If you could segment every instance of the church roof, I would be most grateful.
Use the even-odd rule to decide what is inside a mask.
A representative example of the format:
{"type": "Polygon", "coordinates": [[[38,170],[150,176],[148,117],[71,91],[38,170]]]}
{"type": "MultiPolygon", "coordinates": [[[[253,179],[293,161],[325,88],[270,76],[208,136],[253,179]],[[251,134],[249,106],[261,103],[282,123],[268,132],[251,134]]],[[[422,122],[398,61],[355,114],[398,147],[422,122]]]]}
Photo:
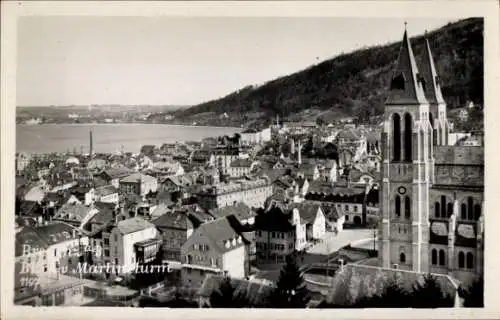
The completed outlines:
{"type": "Polygon", "coordinates": [[[420,80],[423,79],[419,73],[409,38],[405,29],[402,43],[400,49],[399,56],[393,73],[386,103],[387,105],[396,104],[402,104],[411,105],[427,103],[423,88],[420,80]]]}
{"type": "Polygon", "coordinates": [[[419,65],[421,74],[424,80],[424,89],[427,100],[431,103],[445,103],[441,90],[439,82],[439,78],[436,69],[432,53],[430,47],[428,39],[426,33],[425,40],[425,52],[423,55],[419,65]]]}
{"type": "Polygon", "coordinates": [[[434,150],[435,164],[463,165],[480,165],[484,166],[484,148],[479,146],[436,146],[434,150]]]}

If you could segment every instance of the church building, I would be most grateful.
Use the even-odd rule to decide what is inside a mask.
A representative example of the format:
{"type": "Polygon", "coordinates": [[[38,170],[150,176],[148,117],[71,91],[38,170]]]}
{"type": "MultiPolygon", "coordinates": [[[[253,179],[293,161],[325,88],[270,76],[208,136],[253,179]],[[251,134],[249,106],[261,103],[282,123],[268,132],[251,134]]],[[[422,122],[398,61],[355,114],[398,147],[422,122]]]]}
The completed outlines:
{"type": "Polygon", "coordinates": [[[418,65],[405,29],[397,63],[393,72],[385,108],[382,138],[382,154],[381,213],[379,227],[379,260],[381,267],[444,274],[448,275],[467,285],[478,276],[483,274],[484,228],[484,148],[480,146],[461,146],[449,145],[450,124],[447,119],[446,103],[441,92],[440,79],[437,73],[427,35],[425,37],[425,49],[418,65]]]}

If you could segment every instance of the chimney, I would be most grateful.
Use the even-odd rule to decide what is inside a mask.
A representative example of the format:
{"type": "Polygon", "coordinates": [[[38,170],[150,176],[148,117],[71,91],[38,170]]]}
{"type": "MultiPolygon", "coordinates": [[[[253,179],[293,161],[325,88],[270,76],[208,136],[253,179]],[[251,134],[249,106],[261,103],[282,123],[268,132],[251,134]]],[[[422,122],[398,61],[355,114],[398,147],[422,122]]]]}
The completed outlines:
{"type": "Polygon", "coordinates": [[[89,157],[92,158],[92,154],[94,150],[93,149],[94,145],[92,139],[92,129],[90,129],[90,134],[89,132],[90,138],[90,142],[89,153],[89,157]]]}
{"type": "Polygon", "coordinates": [[[338,260],[340,264],[340,272],[343,272],[344,270],[344,259],[340,259],[338,260]]]}
{"type": "Polygon", "coordinates": [[[301,142],[299,139],[298,144],[298,164],[301,164],[302,163],[301,154],[302,144],[301,146],[301,142]]]}

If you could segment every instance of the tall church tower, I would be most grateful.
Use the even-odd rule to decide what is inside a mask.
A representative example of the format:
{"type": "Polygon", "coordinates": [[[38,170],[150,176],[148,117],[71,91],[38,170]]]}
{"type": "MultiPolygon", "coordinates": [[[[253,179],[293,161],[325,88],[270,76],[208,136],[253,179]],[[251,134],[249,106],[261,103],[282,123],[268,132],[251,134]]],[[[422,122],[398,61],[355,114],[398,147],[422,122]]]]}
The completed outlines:
{"type": "Polygon", "coordinates": [[[405,29],[397,63],[393,72],[385,108],[384,119],[384,128],[382,136],[382,157],[381,220],[379,224],[379,257],[381,266],[387,268],[397,267],[403,269],[424,272],[428,272],[429,204],[429,195],[432,152],[432,131],[429,119],[429,102],[426,98],[425,93],[426,88],[424,76],[419,73],[411,45],[405,29]]]}
{"type": "Polygon", "coordinates": [[[433,145],[448,145],[449,123],[447,119],[446,105],[441,91],[440,80],[436,70],[433,57],[428,39],[427,32],[425,34],[425,51],[420,66],[420,71],[424,80],[422,82],[424,91],[429,103],[429,120],[433,130],[433,145]]]}

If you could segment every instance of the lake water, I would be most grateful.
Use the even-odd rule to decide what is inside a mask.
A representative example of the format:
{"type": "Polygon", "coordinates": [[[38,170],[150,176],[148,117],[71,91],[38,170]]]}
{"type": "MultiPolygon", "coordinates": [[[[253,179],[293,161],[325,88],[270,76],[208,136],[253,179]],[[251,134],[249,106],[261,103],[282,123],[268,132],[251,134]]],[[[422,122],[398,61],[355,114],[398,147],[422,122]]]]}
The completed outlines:
{"type": "Polygon", "coordinates": [[[34,125],[16,124],[16,151],[21,152],[43,153],[73,151],[89,153],[89,129],[93,130],[93,144],[94,152],[102,152],[113,153],[120,150],[123,146],[123,151],[140,152],[141,145],[150,144],[160,146],[164,143],[172,143],[178,141],[198,141],[204,138],[225,135],[232,135],[243,130],[239,128],[219,127],[202,127],[156,124],[56,124],[34,125]]]}

